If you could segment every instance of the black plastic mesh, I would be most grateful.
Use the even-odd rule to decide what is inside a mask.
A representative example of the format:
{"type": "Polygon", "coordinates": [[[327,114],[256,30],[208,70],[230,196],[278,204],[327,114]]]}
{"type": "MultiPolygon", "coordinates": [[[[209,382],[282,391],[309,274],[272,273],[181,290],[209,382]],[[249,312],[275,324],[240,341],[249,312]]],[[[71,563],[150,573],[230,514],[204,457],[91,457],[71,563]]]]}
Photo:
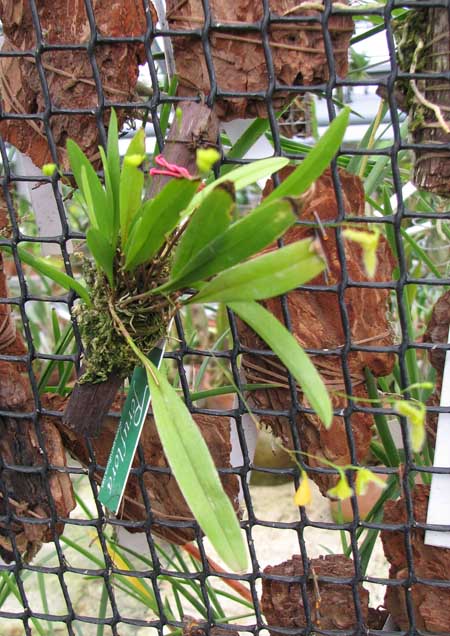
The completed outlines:
{"type": "MultiPolygon", "coordinates": [[[[219,620],[208,585],[219,578],[207,561],[200,531],[195,529],[202,562],[188,574],[176,571],[156,549],[151,506],[146,495],[147,522],[130,522],[110,518],[97,500],[98,485],[93,475],[101,471],[91,447],[91,461],[85,469],[69,459],[67,468],[56,468],[71,475],[73,481],[89,482],[93,496],[91,520],[82,509],[78,517],[59,519],[49,484],[52,467],[45,450],[41,415],[61,415],[42,408],[36,372],[40,361],[55,360],[79,364],[81,344],[73,312],[74,294],[51,296],[32,281],[32,273],[21,264],[15,248],[20,243],[51,243],[59,246],[68,275],[72,272],[68,241],[81,239],[83,234],[68,227],[63,200],[56,177],[18,176],[8,143],[0,139],[2,162],[2,193],[10,216],[12,239],[2,238],[2,244],[11,245],[18,278],[11,276],[11,296],[0,301],[10,306],[22,329],[27,348],[25,355],[0,355],[0,362],[25,365],[35,409],[19,412],[1,408],[0,418],[21,422],[32,421],[34,434],[43,455],[42,465],[14,465],[2,453],[0,483],[5,512],[0,519],[3,534],[12,544],[13,561],[0,564],[1,631],[8,634],[8,620],[19,625],[17,633],[36,634],[62,634],[144,634],[182,628],[181,621],[169,619],[160,586],[167,588],[166,578],[197,581],[208,628],[218,624],[224,629],[258,633],[268,626],[260,606],[260,583],[263,575],[253,537],[260,527],[278,530],[278,542],[283,543],[283,532],[295,532],[298,538],[298,551],[308,572],[308,548],[325,555],[306,534],[313,528],[346,535],[354,565],[354,577],[326,580],[337,585],[352,585],[356,620],[353,628],[338,631],[343,634],[368,632],[358,593],[359,582],[403,587],[399,597],[405,599],[411,634],[418,629],[413,598],[414,586],[425,581],[427,589],[439,588],[446,613],[450,580],[417,579],[410,529],[426,527],[414,518],[411,474],[450,471],[417,465],[408,441],[408,423],[399,417],[405,449],[403,468],[378,468],[379,472],[397,475],[406,500],[406,523],[396,528],[403,534],[406,557],[402,578],[392,581],[383,576],[365,575],[361,569],[361,530],[396,529],[377,520],[362,521],[355,499],[353,521],[340,524],[315,519],[314,509],[301,509],[297,521],[273,520],[270,514],[271,499],[278,497],[275,485],[267,496],[267,517],[256,516],[252,501],[255,490],[248,483],[249,472],[291,476],[298,487],[299,469],[253,466],[241,421],[248,407],[240,396],[231,410],[196,408],[189,395],[189,381],[183,364],[193,357],[211,357],[211,351],[192,347],[186,340],[182,315],[175,318],[179,343],[166,356],[176,362],[187,403],[192,412],[203,412],[213,416],[226,415],[235,420],[244,459],[242,465],[229,469],[240,477],[245,511],[242,526],[247,537],[251,563],[249,571],[242,574],[223,573],[221,578],[240,581],[251,591],[255,615],[247,622],[219,620]],[[51,181],[63,231],[57,236],[39,236],[25,231],[13,192],[18,183],[30,181],[51,181]],[[40,331],[47,328],[33,309],[39,303],[64,305],[71,314],[78,350],[57,357],[49,344],[44,352],[35,343],[40,331]],[[51,518],[24,515],[10,500],[11,474],[39,474],[51,518]],[[116,528],[139,528],[145,540],[150,566],[130,569],[109,550],[105,534],[116,528]],[[25,559],[15,539],[16,522],[50,527],[54,552],[46,559],[25,559]],[[149,618],[141,603],[139,612],[117,604],[117,574],[123,574],[133,585],[148,584],[154,595],[157,612],[149,618]],[[86,550],[96,550],[97,563],[87,557],[79,567],[72,564],[73,547],[59,536],[59,521],[87,536],[86,550]],[[77,576],[82,590],[95,576],[108,609],[102,619],[78,590],[76,598],[71,584],[77,576]],[[57,580],[57,586],[38,611],[30,602],[30,592],[35,599],[37,582],[57,580]],[[68,611],[54,614],[52,608],[54,600],[62,595],[68,611]]],[[[405,254],[405,239],[401,232],[419,219],[446,224],[450,217],[445,200],[439,199],[440,210],[411,210],[401,196],[405,180],[399,164],[399,154],[419,148],[402,135],[395,89],[399,79],[427,79],[427,73],[402,73],[397,66],[392,21],[395,8],[449,8],[448,2],[385,2],[383,6],[353,7],[361,15],[379,17],[385,32],[389,53],[389,70],[380,77],[363,79],[340,78],[336,75],[331,38],[327,26],[331,14],[349,13],[340,3],[333,8],[328,0],[318,16],[281,18],[272,13],[269,0],[260,0],[264,11],[261,22],[236,26],[236,33],[261,37],[269,81],[264,91],[243,94],[265,103],[275,155],[285,155],[294,160],[302,159],[301,153],[285,152],[272,96],[282,90],[294,97],[308,91],[326,100],[330,120],[336,115],[335,89],[342,87],[383,85],[386,89],[393,141],[380,150],[363,150],[347,145],[341,154],[352,156],[387,157],[387,172],[399,205],[395,216],[363,218],[390,228],[394,232],[399,276],[388,283],[352,282],[347,270],[342,237],[338,230],[342,277],[338,283],[325,289],[338,297],[345,338],[342,348],[321,353],[341,359],[346,394],[352,394],[352,376],[347,362],[350,351],[393,351],[398,358],[398,381],[403,389],[416,380],[408,374],[407,353],[416,351],[425,368],[426,351],[433,346],[446,350],[445,342],[435,346],[409,334],[409,309],[405,304],[405,291],[417,286],[429,308],[450,282],[447,270],[441,268],[439,278],[422,267],[417,274],[409,268],[405,254]],[[276,80],[269,34],[272,23],[311,23],[321,23],[330,79],[319,86],[281,86],[276,80]],[[346,297],[348,287],[389,287],[397,336],[396,345],[386,348],[352,343],[346,297]]],[[[101,35],[96,24],[95,2],[84,0],[90,33],[80,42],[49,46],[39,20],[39,3],[29,0],[36,45],[30,51],[17,50],[1,56],[28,57],[37,69],[44,106],[31,113],[1,112],[1,121],[28,120],[40,126],[55,163],[58,157],[52,127],[59,116],[90,115],[98,124],[99,140],[105,141],[104,115],[112,106],[134,113],[137,103],[112,99],[103,89],[96,56],[103,46],[118,46],[124,42],[144,44],[153,93],[138,105],[151,121],[159,148],[165,147],[159,119],[161,104],[181,102],[184,98],[171,98],[157,86],[161,58],[154,59],[154,41],[160,35],[176,37],[177,32],[159,30],[151,21],[149,3],[144,0],[147,19],[140,36],[124,38],[101,35]],[[84,109],[59,108],[49,88],[45,57],[49,50],[79,51],[89,57],[98,102],[86,105],[84,109]]],[[[209,38],[211,32],[222,28],[215,20],[207,0],[202,0],[204,20],[191,34],[202,41],[211,87],[205,101],[211,106],[223,95],[216,77],[209,38]]],[[[242,382],[238,357],[243,352],[234,316],[229,312],[231,332],[230,349],[213,351],[214,356],[228,365],[236,385],[242,382]]],[[[352,412],[392,413],[392,411],[354,402],[338,415],[344,417],[351,462],[357,464],[351,421],[352,412]]],[[[289,417],[296,450],[303,449],[295,418],[305,408],[299,401],[294,381],[290,377],[291,405],[286,411],[272,411],[268,415],[289,417]]],[[[306,576],[284,579],[301,585],[306,615],[306,628],[278,630],[284,633],[331,633],[312,625],[313,608],[306,595],[306,576]]],[[[333,162],[332,173],[342,221],[345,217],[337,165],[333,162]]],[[[145,464],[139,448],[140,466],[133,471],[141,480],[146,471],[165,471],[145,464]]],[[[309,474],[331,472],[328,466],[309,468],[307,459],[299,456],[300,465],[308,467],[309,474]]],[[[283,309],[286,326],[292,326],[286,300],[283,309]]],[[[274,565],[279,562],[276,540],[272,543],[274,565]]],[[[429,407],[430,414],[449,410],[435,405],[429,407]]],[[[437,77],[448,83],[449,70],[443,70],[437,77]]],[[[185,526],[187,522],[167,521],[167,526],[185,526]]],[[[225,148],[222,163],[238,163],[243,160],[227,160],[225,148]]],[[[305,286],[305,290],[320,291],[323,286],[305,286]]],[[[448,143],[441,146],[443,151],[450,150],[448,143]]]]}

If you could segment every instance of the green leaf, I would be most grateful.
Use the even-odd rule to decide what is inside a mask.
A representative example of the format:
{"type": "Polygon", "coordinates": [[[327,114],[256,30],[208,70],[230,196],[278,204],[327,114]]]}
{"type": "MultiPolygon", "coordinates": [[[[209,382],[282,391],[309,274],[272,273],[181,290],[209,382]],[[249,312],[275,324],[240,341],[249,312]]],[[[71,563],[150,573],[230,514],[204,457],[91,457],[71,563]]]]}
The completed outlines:
{"type": "Polygon", "coordinates": [[[174,279],[178,274],[202,248],[224,232],[231,223],[233,210],[235,205],[234,188],[232,184],[225,182],[215,188],[202,203],[192,216],[182,236],[175,253],[171,274],[174,279]]]}
{"type": "Polygon", "coordinates": [[[97,265],[107,276],[111,288],[114,288],[114,281],[113,266],[115,250],[101,231],[94,228],[89,228],[86,235],[87,244],[95,260],[97,265]]]}
{"type": "Polygon", "coordinates": [[[271,201],[280,197],[289,196],[295,197],[300,195],[307,190],[310,186],[323,172],[328,166],[340,147],[347,127],[350,112],[349,108],[345,108],[333,121],[324,134],[302,162],[266,199],[266,201],[271,201]]]}
{"type": "Polygon", "coordinates": [[[235,169],[209,184],[194,197],[185,212],[186,216],[192,213],[195,208],[199,206],[216,186],[226,181],[231,181],[234,185],[236,192],[254,183],[260,179],[264,179],[270,176],[284,167],[289,163],[288,159],[280,157],[276,157],[255,161],[235,169]]]}
{"type": "Polygon", "coordinates": [[[263,249],[285,233],[287,229],[295,223],[297,217],[294,212],[294,203],[289,200],[280,200],[268,204],[265,201],[248,215],[234,223],[197,253],[175,278],[159,288],[159,290],[169,290],[179,287],[183,287],[207,278],[237,264],[263,249]]]}
{"type": "Polygon", "coordinates": [[[125,245],[124,251],[126,256],[125,266],[127,270],[132,270],[140,264],[151,260],[163,244],[167,236],[175,229],[179,222],[183,211],[191,200],[198,188],[199,180],[174,179],[165,185],[155,198],[144,204],[139,212],[139,216],[130,234],[130,239],[125,245]]]}
{"type": "Polygon", "coordinates": [[[260,300],[276,296],[285,293],[302,284],[309,281],[325,269],[325,261],[313,250],[314,239],[304,239],[277,250],[262,255],[244,263],[231,268],[221,273],[203,287],[188,302],[226,302],[248,300],[260,300]]]}
{"type": "Polygon", "coordinates": [[[291,373],[301,388],[309,403],[328,429],[331,425],[333,415],[331,402],[325,386],[321,377],[308,356],[300,346],[292,334],[267,310],[256,302],[234,302],[227,305],[263,339],[291,373]]]}
{"type": "Polygon", "coordinates": [[[106,228],[110,227],[110,212],[108,208],[106,194],[100,181],[93,167],[88,159],[81,149],[73,140],[69,139],[66,146],[71,168],[78,186],[87,204],[91,226],[99,228],[106,228]],[[89,187],[89,192],[86,192],[86,183],[89,187]],[[84,170],[85,178],[84,183],[82,176],[84,170]]]}
{"type": "Polygon", "coordinates": [[[234,571],[244,571],[247,566],[247,554],[246,547],[237,518],[230,500],[224,490],[208,448],[196,424],[184,403],[164,375],[149,362],[152,372],[146,369],[152,398],[152,407],[156,426],[169,465],[184,497],[195,518],[222,560],[234,571]]]}
{"type": "MultiPolygon", "coordinates": [[[[48,277],[65,289],[75,291],[80,298],[89,306],[92,304],[89,295],[88,289],[76,280],[70,276],[53,266],[43,259],[34,256],[19,245],[17,248],[20,260],[22,261],[43,275],[48,277]]],[[[12,252],[12,248],[4,245],[0,248],[11,254],[12,252]]]]}
{"type": "Polygon", "coordinates": [[[133,160],[135,156],[144,158],[145,154],[145,132],[142,127],[136,134],[130,143],[124,158],[120,179],[120,225],[122,240],[122,244],[125,244],[128,236],[129,229],[135,213],[141,206],[142,193],[144,182],[144,176],[143,172],[133,160]]]}
{"type": "Polygon", "coordinates": [[[107,151],[108,170],[114,202],[113,227],[112,237],[117,236],[119,231],[120,213],[120,158],[118,132],[118,126],[117,117],[114,109],[111,109],[110,119],[108,128],[107,151]]]}

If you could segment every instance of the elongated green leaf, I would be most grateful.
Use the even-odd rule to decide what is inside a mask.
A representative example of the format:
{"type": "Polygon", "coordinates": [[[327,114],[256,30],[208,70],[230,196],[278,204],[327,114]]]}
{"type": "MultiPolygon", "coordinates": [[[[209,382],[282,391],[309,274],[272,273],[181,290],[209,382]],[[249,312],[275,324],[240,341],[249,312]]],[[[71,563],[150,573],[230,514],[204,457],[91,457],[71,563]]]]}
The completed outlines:
{"type": "Polygon", "coordinates": [[[310,186],[323,172],[328,166],[341,145],[348,122],[350,110],[346,107],[333,121],[330,125],[327,130],[300,165],[267,197],[266,201],[271,201],[280,197],[289,196],[295,197],[300,195],[307,190],[310,186]]]}
{"type": "Polygon", "coordinates": [[[104,230],[104,234],[110,243],[116,248],[118,236],[118,224],[115,223],[115,213],[114,188],[111,179],[107,157],[102,147],[99,145],[99,150],[103,166],[105,187],[106,203],[109,211],[110,221],[108,227],[102,228],[104,230]]]}
{"type": "Polygon", "coordinates": [[[325,269],[325,261],[314,251],[313,239],[304,239],[277,250],[267,253],[222,272],[200,290],[189,302],[227,302],[246,300],[260,300],[276,296],[285,293],[302,284],[309,281],[325,269]]]}
{"type": "Polygon", "coordinates": [[[260,336],[269,346],[291,373],[298,383],[309,403],[327,428],[331,425],[333,415],[331,402],[325,386],[321,377],[308,356],[299,345],[297,341],[291,333],[276,319],[274,315],[256,302],[234,302],[227,305],[260,336]]]}
{"type": "Polygon", "coordinates": [[[137,229],[133,228],[129,241],[125,245],[126,263],[125,268],[132,271],[139,264],[149,261],[157,252],[163,244],[167,235],[173,231],[180,221],[182,212],[189,203],[198,188],[199,180],[174,179],[165,185],[155,198],[143,205],[139,215],[137,229]]]}
{"type": "Polygon", "coordinates": [[[248,258],[262,249],[284,234],[287,229],[294,224],[296,218],[293,201],[287,200],[281,200],[269,203],[264,202],[245,217],[234,223],[201,250],[182,270],[175,279],[162,286],[159,290],[165,290],[183,287],[207,278],[234,265],[248,258]]]}
{"type": "Polygon", "coordinates": [[[103,233],[95,228],[89,228],[86,235],[87,244],[95,260],[98,267],[105,273],[112,288],[114,287],[113,266],[115,250],[108,241],[103,233]]]}
{"type": "Polygon", "coordinates": [[[234,191],[232,184],[225,182],[214,189],[202,203],[192,216],[185,230],[175,253],[171,274],[173,278],[178,274],[201,249],[225,231],[232,221],[232,212],[235,206],[234,191]]]}
{"type": "Polygon", "coordinates": [[[127,238],[130,226],[134,215],[141,205],[142,193],[144,181],[144,176],[143,172],[139,167],[140,163],[136,164],[133,160],[134,157],[144,157],[145,151],[145,133],[142,127],[136,134],[130,143],[124,158],[120,179],[120,226],[123,245],[127,238]]]}
{"type": "Polygon", "coordinates": [[[113,230],[112,237],[117,236],[119,231],[120,213],[120,159],[118,133],[118,125],[117,118],[114,108],[111,112],[108,130],[107,149],[108,172],[111,184],[111,188],[113,195],[114,206],[113,225],[113,230]]]}
{"type": "Polygon", "coordinates": [[[86,170],[85,166],[81,166],[81,182],[83,189],[83,193],[86,204],[86,209],[87,209],[91,227],[98,229],[98,219],[96,215],[96,212],[94,200],[88,179],[86,170]]]}
{"type": "MultiPolygon", "coordinates": [[[[65,289],[75,291],[81,299],[82,298],[87,305],[91,305],[91,302],[87,288],[83,286],[80,282],[69,276],[64,272],[60,271],[42,258],[36,257],[22,247],[18,246],[18,253],[21,260],[43,275],[48,277],[65,289]]],[[[12,248],[8,246],[0,246],[0,249],[12,254],[12,248]]]]}
{"type": "Polygon", "coordinates": [[[149,362],[153,371],[147,373],[152,399],[152,405],[156,427],[168,462],[187,504],[202,529],[223,561],[235,571],[245,570],[247,566],[247,555],[246,548],[237,518],[232,505],[224,490],[208,448],[196,424],[184,403],[164,375],[149,362]]]}
{"type": "Polygon", "coordinates": [[[78,186],[87,204],[90,218],[91,225],[98,228],[100,227],[105,228],[109,227],[111,221],[107,204],[106,194],[98,177],[93,167],[86,156],[81,149],[73,140],[69,139],[66,146],[71,168],[78,186]],[[90,194],[90,204],[87,200],[87,193],[85,189],[86,182],[89,186],[90,194]],[[86,174],[84,185],[82,180],[83,168],[86,174]]]}
{"type": "Polygon", "coordinates": [[[254,183],[260,179],[264,179],[283,168],[289,163],[288,159],[280,157],[275,157],[252,162],[235,169],[209,184],[194,197],[184,213],[187,217],[209,194],[218,185],[226,181],[231,181],[234,185],[236,192],[254,183]]]}

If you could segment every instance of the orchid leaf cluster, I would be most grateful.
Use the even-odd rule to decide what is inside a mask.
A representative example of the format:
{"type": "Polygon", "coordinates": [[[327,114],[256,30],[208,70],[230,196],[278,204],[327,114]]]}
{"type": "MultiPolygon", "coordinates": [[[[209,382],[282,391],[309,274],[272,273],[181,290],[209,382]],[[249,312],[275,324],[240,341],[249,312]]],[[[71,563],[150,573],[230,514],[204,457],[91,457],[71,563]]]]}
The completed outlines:
{"type": "MultiPolygon", "coordinates": [[[[275,243],[298,220],[299,198],[323,172],[339,149],[347,125],[349,112],[346,108],[335,120],[307,157],[272,194],[244,217],[236,218],[236,192],[275,173],[289,163],[286,158],[276,157],[253,162],[235,169],[199,190],[201,176],[171,180],[150,200],[143,200],[146,158],[144,129],[136,133],[122,161],[119,153],[117,117],[111,112],[106,148],[99,147],[104,180],[73,139],[66,142],[71,169],[89,220],[86,240],[92,260],[87,263],[86,286],[19,246],[17,253],[19,258],[67,289],[73,290],[81,299],[78,316],[84,344],[89,381],[98,381],[113,371],[127,377],[135,363],[146,368],[156,426],[170,467],[193,514],[221,558],[234,570],[244,570],[247,562],[246,548],[235,512],[223,488],[207,447],[184,402],[162,371],[158,370],[147,357],[154,346],[166,335],[171,318],[184,304],[224,302],[262,338],[288,369],[325,426],[332,424],[332,405],[323,381],[309,358],[292,335],[259,301],[285,293],[313,279],[327,266],[312,237],[275,249],[275,243]]],[[[217,159],[217,154],[209,152],[198,155],[198,168],[203,175],[217,159]]]]}

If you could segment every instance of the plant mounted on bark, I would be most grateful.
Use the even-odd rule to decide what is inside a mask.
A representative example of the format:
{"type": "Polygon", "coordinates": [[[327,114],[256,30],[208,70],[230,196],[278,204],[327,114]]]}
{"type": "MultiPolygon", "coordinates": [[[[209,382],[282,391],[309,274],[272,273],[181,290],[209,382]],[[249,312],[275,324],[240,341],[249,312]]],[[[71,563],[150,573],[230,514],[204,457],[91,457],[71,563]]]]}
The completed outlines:
{"type": "Polygon", "coordinates": [[[18,247],[19,257],[66,288],[74,290],[82,300],[76,309],[85,346],[85,374],[79,381],[101,381],[110,371],[127,378],[137,363],[145,369],[151,394],[155,424],[170,467],[195,518],[222,558],[234,569],[243,569],[246,563],[246,550],[232,505],[226,496],[204,440],[183,401],[161,371],[147,357],[166,334],[171,319],[179,308],[190,303],[223,302],[263,338],[296,379],[312,407],[325,425],[331,424],[332,408],[326,389],[315,367],[293,337],[278,320],[255,301],[285,293],[316,276],[326,267],[317,240],[309,237],[263,255],[253,256],[282,236],[296,222],[300,196],[324,170],[338,149],[346,127],[349,113],[346,109],[335,120],[315,148],[297,169],[263,202],[243,218],[233,221],[236,191],[286,166],[288,159],[273,158],[242,166],[198,191],[201,177],[189,176],[169,181],[154,198],[143,202],[145,147],[145,132],[140,129],[131,143],[121,166],[118,148],[117,120],[112,112],[106,150],[99,148],[103,165],[104,185],[100,181],[92,165],[76,143],[69,139],[67,150],[74,177],[83,197],[89,221],[86,241],[93,258],[85,263],[85,285],[18,247]]]}

